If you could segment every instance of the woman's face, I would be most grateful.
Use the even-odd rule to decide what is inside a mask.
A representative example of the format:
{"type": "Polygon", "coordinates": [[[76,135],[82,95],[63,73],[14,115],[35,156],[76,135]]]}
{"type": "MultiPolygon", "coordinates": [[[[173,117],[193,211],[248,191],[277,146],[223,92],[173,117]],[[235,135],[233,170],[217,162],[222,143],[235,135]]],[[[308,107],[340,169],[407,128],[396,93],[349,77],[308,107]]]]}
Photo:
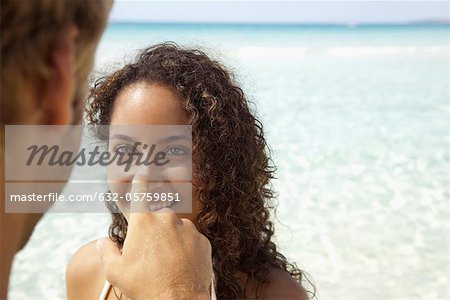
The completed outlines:
{"type": "MultiPolygon", "coordinates": [[[[178,216],[193,221],[197,215],[200,209],[197,190],[192,185],[192,167],[191,163],[192,151],[190,135],[186,140],[180,126],[164,126],[163,131],[161,127],[147,125],[188,125],[188,117],[178,96],[169,89],[159,84],[134,83],[130,85],[120,92],[115,101],[111,118],[108,149],[111,155],[131,153],[136,141],[141,143],[135,148],[136,152],[141,154],[142,161],[147,158],[146,162],[155,161],[149,165],[143,164],[136,166],[135,160],[129,170],[125,172],[125,166],[119,166],[115,164],[108,166],[107,173],[109,185],[111,192],[124,196],[131,191],[131,181],[137,173],[151,181],[144,185],[147,193],[153,193],[152,201],[148,201],[149,197],[142,194],[139,200],[144,200],[149,210],[156,211],[162,207],[175,204],[172,208],[177,212],[182,211],[178,216]],[[191,210],[189,201],[181,201],[192,197],[192,213],[184,213],[191,210]],[[166,192],[166,201],[155,201],[156,197],[160,198],[166,192]],[[167,200],[168,193],[172,193],[173,203],[167,200]],[[164,153],[165,157],[157,160],[157,153],[164,153]],[[180,198],[181,202],[176,202],[174,198],[180,198]]],[[[129,219],[130,203],[120,198],[117,203],[119,208],[127,220],[129,219]]]]}

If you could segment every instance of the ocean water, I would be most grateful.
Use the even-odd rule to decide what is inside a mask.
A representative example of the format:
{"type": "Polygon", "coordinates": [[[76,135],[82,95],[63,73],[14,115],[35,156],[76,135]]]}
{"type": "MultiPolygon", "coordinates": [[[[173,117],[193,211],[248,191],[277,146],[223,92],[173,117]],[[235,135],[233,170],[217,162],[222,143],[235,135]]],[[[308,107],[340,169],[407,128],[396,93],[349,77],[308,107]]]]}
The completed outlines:
{"type": "MultiPolygon", "coordinates": [[[[389,299],[402,300],[413,299],[450,299],[450,173],[450,61],[449,26],[286,26],[110,24],[98,49],[95,75],[111,70],[132,59],[137,49],[165,41],[174,41],[182,45],[201,48],[227,65],[236,75],[263,122],[278,170],[274,186],[279,195],[276,223],[276,240],[283,253],[309,273],[317,288],[319,299],[366,300],[389,299]]],[[[65,299],[64,273],[66,264],[76,249],[86,242],[107,234],[109,216],[96,214],[47,214],[39,224],[27,247],[17,255],[10,285],[10,299],[65,299]]]]}

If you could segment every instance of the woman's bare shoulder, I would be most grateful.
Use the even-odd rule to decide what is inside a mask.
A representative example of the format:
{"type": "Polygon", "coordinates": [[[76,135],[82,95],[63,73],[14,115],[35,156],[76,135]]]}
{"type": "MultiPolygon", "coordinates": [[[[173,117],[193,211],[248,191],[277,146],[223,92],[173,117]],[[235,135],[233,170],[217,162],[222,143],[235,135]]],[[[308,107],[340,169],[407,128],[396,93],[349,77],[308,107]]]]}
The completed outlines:
{"type": "Polygon", "coordinates": [[[100,257],[96,249],[96,240],[94,240],[81,247],[72,257],[67,267],[66,276],[67,298],[69,299],[93,299],[98,298],[101,292],[105,279],[103,268],[100,257]]]}
{"type": "Polygon", "coordinates": [[[290,299],[307,300],[308,298],[307,294],[304,288],[286,271],[274,268],[271,268],[269,272],[269,282],[262,290],[263,295],[265,299],[290,299]]]}

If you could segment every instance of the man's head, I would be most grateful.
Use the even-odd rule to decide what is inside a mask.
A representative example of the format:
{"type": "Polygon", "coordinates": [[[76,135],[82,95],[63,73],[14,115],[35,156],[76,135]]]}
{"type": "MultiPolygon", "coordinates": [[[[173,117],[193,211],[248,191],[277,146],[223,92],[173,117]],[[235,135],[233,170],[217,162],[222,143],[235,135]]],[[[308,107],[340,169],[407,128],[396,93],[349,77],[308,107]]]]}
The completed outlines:
{"type": "MultiPolygon", "coordinates": [[[[4,141],[4,125],[12,124],[49,125],[64,125],[76,123],[80,121],[84,104],[84,92],[87,88],[87,82],[94,60],[96,47],[107,22],[108,16],[113,0],[1,0],[1,15],[0,24],[1,38],[0,42],[1,54],[1,81],[0,96],[1,100],[0,157],[0,204],[2,247],[2,257],[12,260],[12,255],[22,247],[30,236],[34,226],[41,216],[40,214],[4,214],[4,141]]],[[[6,286],[11,261],[7,261],[8,268],[2,269],[0,286],[6,286]]],[[[1,289],[0,298],[6,297],[5,289],[1,289]]]]}
{"type": "Polygon", "coordinates": [[[51,125],[76,123],[80,120],[84,93],[86,89],[88,76],[93,64],[96,46],[106,24],[112,1],[90,0],[1,0],[1,124],[47,124],[51,125]]]}

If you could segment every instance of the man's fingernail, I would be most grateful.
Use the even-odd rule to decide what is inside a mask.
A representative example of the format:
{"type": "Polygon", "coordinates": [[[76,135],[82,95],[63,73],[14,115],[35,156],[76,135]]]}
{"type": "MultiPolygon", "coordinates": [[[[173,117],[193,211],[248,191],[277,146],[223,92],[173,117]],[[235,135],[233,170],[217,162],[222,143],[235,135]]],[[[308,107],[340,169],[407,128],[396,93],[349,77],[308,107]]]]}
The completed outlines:
{"type": "Polygon", "coordinates": [[[136,173],[133,179],[133,182],[138,182],[145,181],[146,179],[146,174],[141,172],[137,172],[139,173],[136,173]]]}

